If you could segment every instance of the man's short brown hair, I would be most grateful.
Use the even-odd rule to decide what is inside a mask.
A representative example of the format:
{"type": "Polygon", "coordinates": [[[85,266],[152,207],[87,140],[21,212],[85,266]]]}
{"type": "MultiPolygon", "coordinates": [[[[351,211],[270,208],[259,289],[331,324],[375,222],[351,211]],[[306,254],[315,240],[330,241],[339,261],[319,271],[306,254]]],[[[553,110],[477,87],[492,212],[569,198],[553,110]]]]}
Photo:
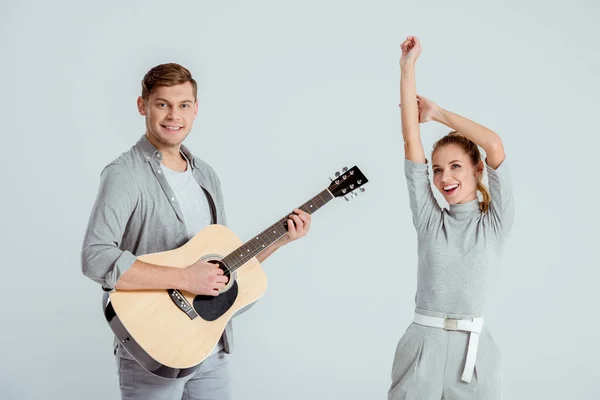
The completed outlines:
{"type": "Polygon", "coordinates": [[[193,88],[194,100],[197,98],[197,84],[189,70],[182,66],[176,63],[167,63],[155,66],[147,72],[142,81],[142,97],[146,102],[155,88],[162,86],[168,87],[185,83],[190,82],[193,88]]]}

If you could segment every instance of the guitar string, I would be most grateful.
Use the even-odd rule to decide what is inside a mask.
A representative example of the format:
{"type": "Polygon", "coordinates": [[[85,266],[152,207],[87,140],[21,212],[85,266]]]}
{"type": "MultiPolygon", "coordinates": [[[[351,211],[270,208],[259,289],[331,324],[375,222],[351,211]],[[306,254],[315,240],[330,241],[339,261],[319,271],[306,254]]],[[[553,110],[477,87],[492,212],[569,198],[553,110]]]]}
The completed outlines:
{"type": "MultiPolygon", "coordinates": [[[[250,240],[230,253],[226,258],[230,256],[238,255],[247,257],[247,253],[239,250],[245,248],[247,251],[247,247],[252,246],[252,244],[257,238],[263,240],[260,244],[265,247],[263,249],[251,247],[251,250],[260,250],[262,251],[268,247],[266,239],[270,240],[272,244],[285,235],[287,231],[280,232],[282,233],[274,238],[272,233],[269,232],[273,229],[277,232],[289,218],[287,215],[276,222],[259,234],[254,237],[255,239],[250,240]]],[[[296,207],[312,215],[317,210],[324,206],[324,205],[335,197],[326,189],[309,200],[300,206],[296,207]],[[312,203],[317,208],[311,212],[309,207],[312,203]],[[321,205],[317,205],[317,200],[320,200],[321,205]]],[[[230,269],[234,272],[241,266],[245,264],[248,260],[244,261],[241,265],[237,260],[233,259],[233,264],[230,269]]],[[[260,253],[260,252],[252,256],[253,257],[260,253]]]]}

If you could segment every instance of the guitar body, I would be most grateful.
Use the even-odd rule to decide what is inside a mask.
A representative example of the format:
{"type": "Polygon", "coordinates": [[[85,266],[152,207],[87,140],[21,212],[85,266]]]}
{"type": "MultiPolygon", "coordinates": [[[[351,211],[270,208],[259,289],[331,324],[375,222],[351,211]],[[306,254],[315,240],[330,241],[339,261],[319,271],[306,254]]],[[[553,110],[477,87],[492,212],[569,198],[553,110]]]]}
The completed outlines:
{"type": "MultiPolygon", "coordinates": [[[[103,305],[105,317],[117,338],[129,353],[149,372],[165,378],[181,378],[194,372],[202,361],[209,356],[217,344],[229,321],[240,311],[259,299],[266,291],[267,277],[258,260],[253,257],[229,276],[229,282],[218,296],[198,296],[182,291],[153,290],[117,291],[105,293],[103,305]],[[194,309],[186,312],[178,306],[178,294],[194,309]]],[[[202,230],[183,246],[173,250],[139,256],[139,260],[152,264],[182,268],[186,267],[201,259],[208,261],[219,261],[244,243],[230,229],[221,225],[210,225],[202,230]]]]}

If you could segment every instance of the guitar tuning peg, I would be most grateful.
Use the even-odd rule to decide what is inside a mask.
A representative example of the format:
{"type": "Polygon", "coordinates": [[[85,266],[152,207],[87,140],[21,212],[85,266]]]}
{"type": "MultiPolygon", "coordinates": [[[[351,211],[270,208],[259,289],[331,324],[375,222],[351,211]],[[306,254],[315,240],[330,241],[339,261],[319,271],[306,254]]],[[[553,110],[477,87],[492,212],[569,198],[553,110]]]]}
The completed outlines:
{"type": "Polygon", "coordinates": [[[360,190],[361,192],[365,192],[367,190],[363,187],[361,187],[360,190]]]}
{"type": "Polygon", "coordinates": [[[346,201],[350,201],[351,200],[346,197],[348,196],[343,196],[343,197],[346,201]]]}
{"type": "Polygon", "coordinates": [[[351,196],[354,198],[358,196],[358,193],[354,192],[353,193],[352,191],[351,196]]]}
{"type": "Polygon", "coordinates": [[[340,175],[340,172],[336,172],[335,175],[337,177],[341,176],[340,175]]]}
{"type": "Polygon", "coordinates": [[[348,168],[347,167],[343,167],[342,171],[345,172],[349,171],[348,170],[348,168]]]}
{"type": "Polygon", "coordinates": [[[329,178],[332,183],[333,181],[334,180],[330,177],[327,177],[329,178]]]}

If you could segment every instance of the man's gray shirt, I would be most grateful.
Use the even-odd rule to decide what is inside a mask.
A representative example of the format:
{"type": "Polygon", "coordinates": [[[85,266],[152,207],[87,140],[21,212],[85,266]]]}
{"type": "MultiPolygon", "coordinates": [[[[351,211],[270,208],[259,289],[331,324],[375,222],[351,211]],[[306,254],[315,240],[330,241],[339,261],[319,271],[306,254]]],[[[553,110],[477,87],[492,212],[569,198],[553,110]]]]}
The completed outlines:
{"type": "MultiPolygon", "coordinates": [[[[162,170],[162,155],[144,134],[132,148],[107,165],[101,173],[99,188],[84,237],[81,256],[83,274],[101,285],[104,291],[113,291],[120,276],[133,265],[139,255],[167,251],[180,247],[188,241],[187,232],[182,210],[162,170]]],[[[181,150],[190,162],[194,178],[205,191],[211,210],[212,222],[227,226],[223,198],[219,178],[209,165],[191,154],[188,148],[182,145],[181,150]]],[[[230,321],[225,330],[223,337],[223,346],[225,351],[230,353],[232,348],[232,327],[230,321]]],[[[114,343],[117,355],[132,359],[115,338],[114,343]]]]}

